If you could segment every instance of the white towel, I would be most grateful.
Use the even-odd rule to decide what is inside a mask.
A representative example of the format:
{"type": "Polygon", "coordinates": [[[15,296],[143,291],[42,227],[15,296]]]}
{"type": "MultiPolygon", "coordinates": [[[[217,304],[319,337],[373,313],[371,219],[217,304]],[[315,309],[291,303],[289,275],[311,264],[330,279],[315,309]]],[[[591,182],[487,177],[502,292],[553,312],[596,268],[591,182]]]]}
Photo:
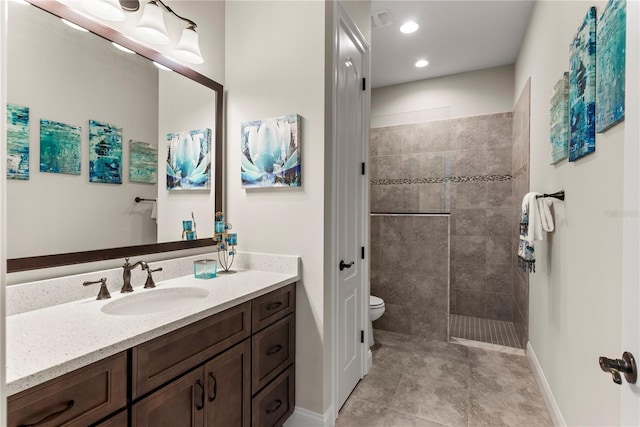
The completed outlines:
{"type": "Polygon", "coordinates": [[[534,240],[542,240],[543,238],[542,232],[543,230],[539,211],[536,196],[540,195],[540,193],[534,192],[530,192],[524,196],[522,204],[522,211],[528,214],[528,231],[524,239],[531,245],[533,245],[534,240]]]}
{"type": "Polygon", "coordinates": [[[537,198],[538,211],[540,219],[542,230],[546,232],[554,232],[554,223],[553,216],[550,209],[554,199],[550,198],[537,198]]]}
{"type": "Polygon", "coordinates": [[[151,218],[153,219],[157,219],[157,202],[155,201],[152,202],[151,218]]]}

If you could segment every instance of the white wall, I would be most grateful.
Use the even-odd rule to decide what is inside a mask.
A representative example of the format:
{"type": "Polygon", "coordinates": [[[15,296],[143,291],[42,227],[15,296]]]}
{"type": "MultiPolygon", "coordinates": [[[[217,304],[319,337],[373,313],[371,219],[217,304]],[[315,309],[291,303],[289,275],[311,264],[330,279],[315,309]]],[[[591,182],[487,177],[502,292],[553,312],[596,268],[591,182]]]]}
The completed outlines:
{"type": "Polygon", "coordinates": [[[562,162],[554,166],[550,165],[549,128],[549,102],[552,88],[569,66],[569,46],[589,7],[596,4],[602,12],[605,2],[567,1],[540,1],[535,4],[529,27],[516,66],[514,100],[518,97],[527,79],[531,76],[531,102],[530,189],[541,192],[566,191],[566,202],[555,211],[557,226],[548,240],[536,244],[536,273],[530,275],[530,340],[565,421],[570,425],[619,425],[620,388],[611,382],[611,376],[602,372],[598,365],[598,356],[620,357],[621,341],[622,238],[623,197],[623,150],[625,123],[618,124],[604,134],[598,134],[595,153],[572,163],[562,162]]]}
{"type": "Polygon", "coordinates": [[[323,397],[323,377],[328,367],[323,360],[324,353],[329,348],[328,337],[323,336],[324,286],[324,228],[325,166],[324,161],[325,133],[325,5],[323,1],[233,1],[226,4],[226,51],[227,153],[226,157],[227,217],[239,235],[239,250],[297,255],[302,257],[302,283],[297,287],[296,405],[317,413],[323,413],[328,404],[323,397]],[[242,190],[240,178],[240,124],[244,121],[280,116],[295,113],[302,116],[301,152],[302,156],[302,187],[294,189],[242,190]]]}
{"type": "Polygon", "coordinates": [[[371,110],[371,128],[447,119],[512,111],[513,107],[514,69],[512,65],[423,80],[374,89],[372,93],[371,110]]]}
{"type": "Polygon", "coordinates": [[[134,197],[155,198],[156,185],[129,182],[129,140],[158,142],[158,70],[143,58],[118,51],[104,40],[90,33],[81,33],[66,26],[50,14],[36,8],[9,1],[9,27],[7,69],[8,88],[7,102],[30,108],[30,180],[7,180],[8,215],[8,254],[10,258],[152,243],[156,242],[156,224],[150,217],[150,204],[134,203],[134,197]],[[40,172],[40,118],[81,127],[81,175],[72,175],[40,172]],[[108,123],[122,128],[122,155],[121,170],[122,184],[89,183],[89,119],[108,123]]]}

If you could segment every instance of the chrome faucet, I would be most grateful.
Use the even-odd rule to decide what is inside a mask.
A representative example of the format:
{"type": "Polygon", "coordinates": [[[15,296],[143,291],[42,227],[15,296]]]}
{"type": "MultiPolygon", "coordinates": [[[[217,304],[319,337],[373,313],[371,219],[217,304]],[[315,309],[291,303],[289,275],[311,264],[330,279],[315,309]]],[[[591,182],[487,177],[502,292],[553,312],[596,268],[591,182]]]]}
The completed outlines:
{"type": "Polygon", "coordinates": [[[129,264],[129,258],[125,258],[125,263],[123,266],[123,284],[122,288],[120,292],[122,293],[133,292],[133,289],[131,285],[131,270],[135,269],[139,264],[143,270],[148,269],[147,263],[143,261],[139,261],[134,264],[129,264]]]}

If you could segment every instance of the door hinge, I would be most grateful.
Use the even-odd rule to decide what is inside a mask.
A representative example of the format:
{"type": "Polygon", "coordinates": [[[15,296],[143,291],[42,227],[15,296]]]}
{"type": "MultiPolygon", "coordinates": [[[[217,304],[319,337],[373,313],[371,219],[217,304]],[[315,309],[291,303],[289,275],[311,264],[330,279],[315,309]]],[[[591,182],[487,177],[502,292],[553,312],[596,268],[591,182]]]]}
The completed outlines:
{"type": "Polygon", "coordinates": [[[364,330],[361,330],[361,340],[360,338],[361,343],[364,343],[364,330]]]}
{"type": "Polygon", "coordinates": [[[362,81],[362,90],[365,91],[366,91],[366,78],[363,78],[362,81]]]}
{"type": "Polygon", "coordinates": [[[365,162],[362,162],[361,165],[361,174],[364,175],[365,175],[366,168],[365,166],[365,162]]]}
{"type": "Polygon", "coordinates": [[[361,259],[363,259],[364,261],[365,257],[365,247],[363,247],[365,246],[361,247],[361,259]]]}

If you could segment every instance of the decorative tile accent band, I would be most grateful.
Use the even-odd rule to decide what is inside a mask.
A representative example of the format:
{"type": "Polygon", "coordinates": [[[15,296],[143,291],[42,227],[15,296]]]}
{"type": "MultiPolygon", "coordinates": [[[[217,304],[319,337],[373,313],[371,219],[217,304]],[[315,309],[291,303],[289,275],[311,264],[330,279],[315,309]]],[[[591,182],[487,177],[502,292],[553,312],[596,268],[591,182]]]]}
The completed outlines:
{"type": "Polygon", "coordinates": [[[407,178],[371,180],[370,185],[379,185],[426,184],[451,183],[470,183],[491,182],[512,181],[514,177],[510,174],[501,174],[503,175],[463,176],[445,177],[423,178],[407,178]]]}

